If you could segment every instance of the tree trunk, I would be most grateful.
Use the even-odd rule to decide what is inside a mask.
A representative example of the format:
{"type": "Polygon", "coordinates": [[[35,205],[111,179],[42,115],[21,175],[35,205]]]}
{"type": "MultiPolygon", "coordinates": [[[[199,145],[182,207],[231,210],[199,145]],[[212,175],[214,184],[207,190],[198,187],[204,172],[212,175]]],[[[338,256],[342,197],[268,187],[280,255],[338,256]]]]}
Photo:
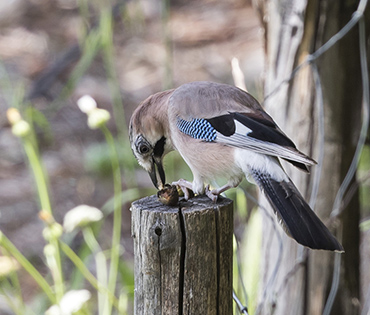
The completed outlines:
{"type": "MultiPolygon", "coordinates": [[[[310,176],[283,164],[303,195],[311,204],[318,215],[333,232],[335,227],[346,252],[341,257],[341,269],[339,289],[332,314],[359,314],[359,204],[357,193],[339,219],[340,223],[335,226],[328,221],[337,192],[350,165],[356,146],[361,125],[361,99],[362,95],[358,32],[357,26],[334,46],[316,60],[322,85],[324,104],[324,118],[320,116],[312,70],[309,66],[302,67],[290,83],[281,85],[279,89],[275,90],[282,81],[289,77],[294,68],[325,43],[347,23],[357,8],[358,1],[314,0],[287,0],[283,1],[265,1],[261,2],[266,34],[266,53],[265,108],[274,118],[278,124],[296,144],[298,148],[318,161],[318,166],[313,167],[310,176]],[[317,199],[313,185],[316,179],[320,179],[317,199]],[[320,119],[323,119],[324,134],[319,129],[320,119]],[[322,139],[324,146],[320,145],[322,139]]],[[[279,239],[270,223],[265,223],[266,231],[263,243],[263,270],[264,280],[263,313],[270,314],[273,309],[276,314],[322,314],[331,286],[335,254],[330,252],[305,250],[276,229],[282,239],[282,254],[279,248],[279,239]],[[274,269],[277,263],[279,268],[274,281],[274,269]]]]}

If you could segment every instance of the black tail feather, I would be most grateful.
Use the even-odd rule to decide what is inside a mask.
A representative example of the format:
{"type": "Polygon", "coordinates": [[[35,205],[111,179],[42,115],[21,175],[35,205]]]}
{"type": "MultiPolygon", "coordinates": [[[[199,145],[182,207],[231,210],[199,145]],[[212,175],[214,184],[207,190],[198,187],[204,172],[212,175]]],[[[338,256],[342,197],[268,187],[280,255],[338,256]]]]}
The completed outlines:
{"type": "Polygon", "coordinates": [[[275,212],[279,217],[286,232],[299,243],[310,248],[336,251],[343,252],[344,250],[342,246],[322,222],[316,215],[305,201],[293,183],[289,180],[288,182],[284,181],[279,182],[275,180],[269,175],[255,170],[251,170],[251,174],[259,186],[264,192],[273,208],[275,212]]]}

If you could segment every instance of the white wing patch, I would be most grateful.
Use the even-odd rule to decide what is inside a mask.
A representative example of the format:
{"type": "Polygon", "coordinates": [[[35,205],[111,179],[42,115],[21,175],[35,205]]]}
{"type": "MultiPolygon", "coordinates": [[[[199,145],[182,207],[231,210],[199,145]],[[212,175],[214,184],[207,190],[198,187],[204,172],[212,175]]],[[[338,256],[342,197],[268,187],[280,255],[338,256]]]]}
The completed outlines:
{"type": "Polygon", "coordinates": [[[238,121],[234,119],[235,127],[236,127],[235,134],[239,134],[245,136],[252,132],[252,130],[243,124],[238,121]]]}

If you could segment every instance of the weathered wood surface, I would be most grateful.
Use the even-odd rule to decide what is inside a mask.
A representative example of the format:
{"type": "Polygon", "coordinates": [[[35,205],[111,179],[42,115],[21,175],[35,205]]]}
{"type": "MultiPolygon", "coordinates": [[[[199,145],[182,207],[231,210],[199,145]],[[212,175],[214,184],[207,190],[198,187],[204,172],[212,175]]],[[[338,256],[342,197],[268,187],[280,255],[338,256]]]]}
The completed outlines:
{"type": "Polygon", "coordinates": [[[181,314],[232,314],[232,249],[233,227],[233,209],[231,200],[221,198],[215,205],[207,197],[201,196],[196,197],[187,202],[183,201],[178,207],[167,207],[158,202],[156,196],[150,196],[137,201],[132,204],[132,235],[134,239],[135,288],[134,315],[181,314]]]}
{"type": "MultiPolygon", "coordinates": [[[[361,80],[360,76],[357,27],[316,61],[323,91],[324,132],[319,130],[320,115],[312,72],[309,66],[303,67],[289,84],[282,84],[277,91],[277,86],[290,75],[295,67],[303,61],[306,57],[324,44],[349,21],[358,4],[356,1],[306,0],[291,0],[277,1],[255,0],[260,7],[265,25],[266,50],[265,107],[285,133],[289,136],[301,151],[318,160],[318,166],[312,167],[310,176],[284,163],[290,176],[307,200],[311,197],[313,183],[319,175],[320,182],[314,209],[320,218],[335,232],[328,219],[330,215],[337,192],[352,159],[361,125],[361,80]],[[322,174],[318,173],[322,166],[322,174]]],[[[276,260],[280,257],[279,240],[269,220],[265,220],[264,228],[262,272],[264,276],[263,288],[267,287],[269,293],[267,297],[261,294],[260,302],[265,306],[261,314],[289,315],[322,314],[324,309],[332,281],[334,253],[322,251],[309,251],[309,257],[303,259],[299,268],[295,268],[303,256],[301,247],[282,234],[283,248],[282,259],[279,263],[278,274],[272,282],[276,260]]],[[[342,257],[342,266],[339,289],[332,314],[359,314],[358,292],[359,284],[359,231],[358,227],[359,215],[358,196],[356,195],[341,216],[340,229],[343,229],[341,240],[346,252],[342,257]]]]}

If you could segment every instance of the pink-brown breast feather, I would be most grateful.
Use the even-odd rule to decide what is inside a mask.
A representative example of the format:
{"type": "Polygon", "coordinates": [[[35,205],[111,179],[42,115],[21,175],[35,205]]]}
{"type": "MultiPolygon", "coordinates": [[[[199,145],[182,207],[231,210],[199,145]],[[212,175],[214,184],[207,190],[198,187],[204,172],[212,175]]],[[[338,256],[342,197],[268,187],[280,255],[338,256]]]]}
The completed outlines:
{"type": "Polygon", "coordinates": [[[191,169],[192,171],[197,173],[201,177],[205,179],[213,179],[219,177],[224,177],[228,178],[232,177],[236,177],[241,173],[240,169],[236,167],[234,160],[234,152],[235,148],[214,142],[208,142],[192,138],[178,131],[174,134],[172,134],[172,141],[174,145],[191,169]]]}

